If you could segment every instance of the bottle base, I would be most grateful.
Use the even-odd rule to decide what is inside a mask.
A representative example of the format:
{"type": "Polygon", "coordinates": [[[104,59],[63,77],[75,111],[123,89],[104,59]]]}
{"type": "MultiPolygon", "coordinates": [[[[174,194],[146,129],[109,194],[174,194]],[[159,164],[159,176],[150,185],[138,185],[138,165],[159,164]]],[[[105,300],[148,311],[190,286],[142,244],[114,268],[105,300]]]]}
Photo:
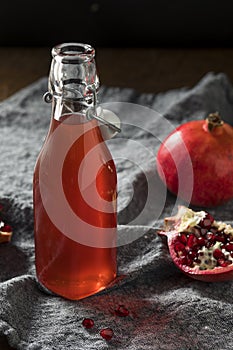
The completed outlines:
{"type": "Polygon", "coordinates": [[[60,296],[66,299],[73,300],[79,300],[96,294],[114,284],[114,280],[117,278],[115,274],[111,279],[105,280],[103,283],[103,279],[98,281],[94,280],[82,281],[82,283],[67,283],[67,281],[54,281],[46,282],[42,281],[37,277],[38,286],[40,290],[49,295],[54,296],[60,296]]]}
{"type": "Polygon", "coordinates": [[[47,288],[39,281],[37,277],[36,276],[36,281],[38,285],[38,288],[43,292],[46,294],[53,296],[58,296],[58,295],[47,288]]]}

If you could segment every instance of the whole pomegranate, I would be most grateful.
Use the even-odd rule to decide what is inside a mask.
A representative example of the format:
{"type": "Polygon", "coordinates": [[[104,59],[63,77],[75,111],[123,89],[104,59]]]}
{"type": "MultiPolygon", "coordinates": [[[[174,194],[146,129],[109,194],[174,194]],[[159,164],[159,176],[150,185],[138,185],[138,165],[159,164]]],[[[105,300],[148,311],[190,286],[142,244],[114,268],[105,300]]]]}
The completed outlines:
{"type": "Polygon", "coordinates": [[[196,212],[184,206],[180,206],[176,216],[165,219],[165,225],[164,230],[158,233],[166,236],[170,254],[176,266],[180,269],[187,275],[195,279],[208,282],[214,282],[225,281],[233,279],[233,227],[222,222],[215,221],[213,217],[208,213],[204,211],[196,212]]]}
{"type": "Polygon", "coordinates": [[[177,194],[185,200],[196,206],[208,207],[220,205],[233,197],[233,128],[228,124],[222,121],[220,116],[217,112],[209,115],[206,120],[196,120],[185,123],[176,128],[165,140],[160,147],[157,156],[157,170],[160,177],[167,187],[172,193],[177,194]],[[193,174],[193,188],[191,189],[182,184],[182,189],[179,188],[179,174],[185,174],[185,178],[189,178],[192,174],[188,174],[187,162],[189,157],[191,159],[193,174]]]}

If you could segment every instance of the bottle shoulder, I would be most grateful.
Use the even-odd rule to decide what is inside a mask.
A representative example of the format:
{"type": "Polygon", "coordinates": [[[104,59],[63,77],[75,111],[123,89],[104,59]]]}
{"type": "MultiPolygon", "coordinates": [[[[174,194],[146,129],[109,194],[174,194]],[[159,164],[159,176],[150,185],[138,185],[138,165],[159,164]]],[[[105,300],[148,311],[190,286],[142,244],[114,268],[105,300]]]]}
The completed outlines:
{"type": "Polygon", "coordinates": [[[96,120],[88,121],[84,123],[74,123],[74,119],[73,121],[67,119],[60,122],[56,120],[52,120],[50,126],[48,134],[45,139],[44,143],[38,156],[37,163],[45,159],[49,158],[51,163],[60,162],[62,158],[64,161],[69,162],[69,166],[72,167],[79,163],[88,159],[92,159],[93,163],[96,158],[100,159],[100,162],[103,164],[113,159],[107,145],[102,136],[101,130],[96,120]]]}

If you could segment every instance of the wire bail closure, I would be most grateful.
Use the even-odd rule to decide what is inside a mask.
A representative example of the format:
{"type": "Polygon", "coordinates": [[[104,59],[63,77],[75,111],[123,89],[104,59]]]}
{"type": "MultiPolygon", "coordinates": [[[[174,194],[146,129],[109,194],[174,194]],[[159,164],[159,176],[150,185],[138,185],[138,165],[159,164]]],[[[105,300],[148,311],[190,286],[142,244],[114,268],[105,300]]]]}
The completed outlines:
{"type": "MultiPolygon", "coordinates": [[[[87,112],[87,118],[90,119],[95,119],[101,123],[107,126],[116,132],[120,133],[121,129],[117,126],[104,118],[104,111],[102,107],[98,105],[97,93],[95,84],[91,85],[88,85],[87,88],[92,94],[93,98],[93,105],[91,106],[84,100],[83,99],[79,101],[80,104],[86,106],[84,107],[88,107],[87,112]]],[[[51,92],[47,91],[43,96],[43,100],[47,103],[51,103],[52,102],[53,96],[51,92]]],[[[62,97],[62,93],[61,96],[59,93],[59,97],[62,97]]]]}
{"type": "Polygon", "coordinates": [[[120,133],[121,131],[121,129],[119,127],[105,119],[104,116],[104,111],[101,106],[98,106],[97,93],[95,85],[94,84],[88,86],[88,90],[93,93],[93,106],[88,108],[87,113],[87,117],[90,119],[94,118],[95,119],[103,124],[108,126],[108,127],[116,132],[120,133]],[[98,108],[100,111],[100,113],[98,113],[98,108]]]}
{"type": "Polygon", "coordinates": [[[52,101],[52,95],[48,90],[45,94],[44,92],[43,98],[44,102],[49,103],[53,102],[52,101]]]}

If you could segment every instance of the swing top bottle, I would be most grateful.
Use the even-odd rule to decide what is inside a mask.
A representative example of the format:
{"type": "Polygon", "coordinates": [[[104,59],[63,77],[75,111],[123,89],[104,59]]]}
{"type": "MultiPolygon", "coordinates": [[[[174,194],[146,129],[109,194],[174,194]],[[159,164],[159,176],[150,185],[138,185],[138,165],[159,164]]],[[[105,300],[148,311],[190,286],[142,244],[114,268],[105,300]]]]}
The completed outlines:
{"type": "Polygon", "coordinates": [[[116,228],[117,224],[116,203],[116,194],[117,182],[115,165],[102,135],[99,123],[90,112],[95,106],[99,84],[94,57],[96,51],[90,46],[85,44],[70,43],[58,45],[51,50],[53,58],[49,76],[49,91],[45,96],[45,100],[52,103],[51,121],[48,133],[36,163],[33,183],[35,250],[36,272],[39,283],[51,292],[69,299],[77,300],[93,294],[105,288],[115,279],[117,271],[116,254],[116,228]]]}

